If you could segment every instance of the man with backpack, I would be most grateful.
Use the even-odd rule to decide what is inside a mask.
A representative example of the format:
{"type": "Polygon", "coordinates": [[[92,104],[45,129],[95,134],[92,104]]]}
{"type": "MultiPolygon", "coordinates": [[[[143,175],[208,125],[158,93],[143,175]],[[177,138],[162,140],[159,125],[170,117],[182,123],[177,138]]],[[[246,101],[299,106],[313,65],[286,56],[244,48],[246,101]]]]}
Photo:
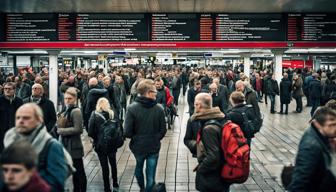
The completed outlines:
{"type": "Polygon", "coordinates": [[[69,161],[69,159],[61,143],[54,139],[52,137],[47,131],[46,127],[43,123],[43,112],[37,104],[33,103],[23,104],[17,111],[16,114],[16,121],[15,127],[11,129],[6,133],[4,141],[4,146],[7,147],[14,142],[20,139],[28,140],[32,145],[39,157],[38,171],[41,177],[51,186],[52,192],[60,192],[64,191],[65,181],[70,172],[69,166],[72,166],[71,157],[69,161]]]}
{"type": "Polygon", "coordinates": [[[230,99],[231,105],[232,103],[233,108],[228,111],[226,115],[226,118],[236,124],[239,125],[242,130],[244,134],[245,138],[247,138],[248,145],[251,146],[251,139],[255,136],[253,135],[259,131],[262,124],[262,119],[257,116],[254,111],[252,106],[245,103],[245,97],[243,93],[236,91],[231,94],[230,99]]]}
{"type": "Polygon", "coordinates": [[[190,119],[193,121],[200,121],[202,128],[198,131],[196,148],[197,154],[198,165],[195,169],[196,173],[196,189],[203,192],[214,191],[218,192],[229,191],[230,183],[225,182],[221,176],[220,172],[221,172],[222,165],[225,160],[223,159],[221,147],[221,141],[218,139],[221,138],[221,127],[213,124],[207,125],[206,123],[210,120],[216,120],[219,124],[223,124],[225,115],[222,113],[218,107],[212,108],[212,98],[210,94],[206,93],[200,93],[196,96],[194,105],[195,107],[195,112],[190,119]]]}
{"type": "Polygon", "coordinates": [[[156,98],[157,92],[154,81],[147,79],[141,81],[137,87],[137,91],[140,95],[135,100],[129,107],[126,113],[124,128],[124,134],[126,137],[131,139],[129,147],[134,155],[136,160],[135,176],[137,180],[141,192],[151,192],[154,185],[157,165],[161,145],[160,141],[162,140],[166,133],[165,113],[163,107],[157,103],[156,98]],[[143,167],[146,160],[146,187],[144,180],[143,167]]]}

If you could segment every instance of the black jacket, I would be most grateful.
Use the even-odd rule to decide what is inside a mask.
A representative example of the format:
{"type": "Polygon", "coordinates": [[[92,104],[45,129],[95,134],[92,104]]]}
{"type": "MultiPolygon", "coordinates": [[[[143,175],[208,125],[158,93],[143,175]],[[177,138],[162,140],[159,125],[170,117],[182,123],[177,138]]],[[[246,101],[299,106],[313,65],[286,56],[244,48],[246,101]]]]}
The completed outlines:
{"type": "Polygon", "coordinates": [[[314,80],[310,81],[309,86],[309,94],[312,100],[313,99],[321,99],[322,95],[322,86],[320,81],[316,79],[312,79],[314,80]]]}
{"type": "Polygon", "coordinates": [[[279,95],[279,88],[278,83],[277,81],[270,78],[266,81],[266,86],[265,86],[267,91],[266,91],[268,95],[271,95],[276,96],[274,95],[279,95]]]}
{"type": "Polygon", "coordinates": [[[292,84],[290,80],[287,78],[283,78],[280,83],[280,102],[284,104],[289,104],[291,99],[292,84]]]}
{"type": "Polygon", "coordinates": [[[196,91],[194,87],[193,87],[189,88],[189,89],[187,93],[187,100],[189,107],[189,113],[192,114],[193,114],[194,110],[194,103],[196,95],[201,91],[196,91]]]}
{"type": "MultiPolygon", "coordinates": [[[[44,97],[43,96],[38,104],[42,110],[43,111],[43,115],[44,123],[46,127],[48,132],[50,132],[55,125],[57,119],[56,114],[55,108],[53,102],[48,99],[44,97]]],[[[23,103],[27,103],[32,102],[32,101],[31,97],[30,97],[23,100],[23,103]]]]}
{"type": "Polygon", "coordinates": [[[143,97],[137,97],[135,101],[128,108],[125,119],[124,127],[124,131],[125,137],[130,138],[131,140],[129,145],[132,152],[137,155],[147,155],[153,153],[158,153],[161,145],[160,141],[165,136],[166,132],[165,114],[163,108],[154,101],[150,99],[143,97]]]}
{"type": "Polygon", "coordinates": [[[3,142],[5,134],[9,129],[15,125],[15,115],[16,111],[23,103],[22,99],[15,97],[11,102],[4,96],[0,96],[0,153],[3,149],[3,142]]]}
{"type": "MultiPolygon", "coordinates": [[[[254,110],[251,109],[253,108],[247,109],[249,107],[245,104],[239,104],[230,109],[226,114],[226,119],[231,121],[236,124],[239,125],[243,132],[244,132],[244,119],[242,113],[242,112],[246,112],[246,115],[249,120],[251,120],[258,117],[254,114],[254,110]]],[[[247,138],[252,138],[253,136],[252,137],[245,134],[244,136],[247,138]]]]}
{"type": "Polygon", "coordinates": [[[186,131],[184,139],[184,143],[190,151],[192,153],[193,157],[197,157],[196,143],[197,135],[198,132],[202,127],[201,121],[197,120],[192,121],[190,117],[187,123],[186,131]]]}
{"type": "Polygon", "coordinates": [[[331,174],[331,173],[326,167],[331,161],[329,153],[330,149],[328,139],[321,135],[319,131],[313,126],[312,126],[307,129],[302,137],[300,142],[296,159],[295,168],[292,177],[292,181],[289,187],[289,191],[296,192],[304,191],[305,192],[334,191],[336,188],[336,182],[335,178],[331,174]]]}
{"type": "Polygon", "coordinates": [[[252,105],[253,109],[254,109],[255,113],[258,117],[261,117],[260,110],[256,96],[256,92],[251,89],[247,87],[246,86],[244,92],[246,100],[246,104],[248,104],[252,105]]]}

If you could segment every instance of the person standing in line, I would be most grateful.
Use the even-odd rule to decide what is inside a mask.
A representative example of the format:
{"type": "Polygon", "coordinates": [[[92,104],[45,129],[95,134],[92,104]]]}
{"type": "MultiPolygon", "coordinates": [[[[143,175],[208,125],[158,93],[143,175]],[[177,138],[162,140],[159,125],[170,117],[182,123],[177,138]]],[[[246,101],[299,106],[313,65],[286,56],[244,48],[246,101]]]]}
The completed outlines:
{"type": "Polygon", "coordinates": [[[117,175],[117,162],[116,160],[117,146],[111,146],[109,151],[106,151],[97,145],[98,141],[100,135],[103,134],[100,128],[105,122],[105,120],[118,119],[113,116],[115,115],[110,105],[108,100],[105,98],[100,98],[97,102],[96,109],[92,113],[89,120],[88,135],[93,138],[94,148],[98,156],[102,171],[104,186],[104,192],[111,192],[111,189],[109,175],[109,163],[111,167],[111,171],[113,186],[113,192],[118,191],[119,187],[117,175]],[[100,117],[103,116],[104,118],[100,117]]]}
{"type": "Polygon", "coordinates": [[[129,147],[134,155],[136,160],[135,176],[137,179],[141,192],[151,192],[152,189],[155,183],[155,178],[158,158],[161,145],[160,141],[162,140],[166,133],[165,113],[163,107],[156,102],[157,91],[154,83],[154,81],[147,79],[141,81],[137,87],[137,91],[140,95],[129,107],[126,113],[124,128],[125,130],[124,134],[126,137],[131,139],[129,147]],[[143,167],[146,160],[146,186],[144,180],[143,167]]]}
{"type": "Polygon", "coordinates": [[[270,99],[271,103],[271,109],[270,111],[273,115],[276,111],[275,110],[275,101],[276,95],[279,95],[279,88],[277,80],[275,79],[275,75],[272,75],[272,78],[268,80],[266,85],[267,93],[270,99]]]}
{"type": "Polygon", "coordinates": [[[283,78],[280,83],[280,114],[284,114],[283,113],[287,115],[288,113],[288,105],[290,102],[291,98],[292,84],[288,77],[288,75],[289,74],[285,73],[283,74],[283,78]],[[283,110],[283,105],[285,105],[285,113],[283,110]]]}
{"type": "Polygon", "coordinates": [[[59,115],[57,122],[57,132],[60,136],[61,142],[70,154],[72,158],[73,164],[76,170],[73,175],[74,192],[86,192],[87,186],[87,181],[83,162],[84,150],[83,145],[81,139],[81,135],[83,132],[83,122],[81,110],[78,108],[77,103],[78,98],[77,95],[77,89],[73,87],[69,87],[65,92],[64,97],[64,102],[66,107],[64,111],[59,115]]]}
{"type": "Polygon", "coordinates": [[[292,84],[293,93],[292,95],[293,97],[296,101],[296,111],[294,112],[300,113],[302,112],[303,106],[302,102],[302,98],[304,95],[302,87],[303,85],[303,81],[299,74],[294,73],[293,76],[293,86],[292,84]]]}
{"type": "Polygon", "coordinates": [[[8,82],[4,84],[4,93],[0,98],[0,149],[0,153],[3,149],[3,142],[5,134],[9,129],[15,125],[15,114],[17,110],[23,103],[22,99],[19,98],[15,96],[15,90],[16,88],[14,83],[12,82],[8,82]]]}

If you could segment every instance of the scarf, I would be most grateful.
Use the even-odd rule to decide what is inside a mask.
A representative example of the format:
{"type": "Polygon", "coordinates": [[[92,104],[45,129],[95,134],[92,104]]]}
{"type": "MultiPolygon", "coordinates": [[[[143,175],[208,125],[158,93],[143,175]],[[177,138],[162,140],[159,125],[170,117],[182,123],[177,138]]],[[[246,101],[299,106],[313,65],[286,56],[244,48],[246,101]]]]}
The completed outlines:
{"type": "Polygon", "coordinates": [[[46,127],[42,124],[41,124],[30,133],[26,135],[21,133],[17,132],[17,129],[15,128],[10,129],[6,134],[4,141],[4,146],[7,147],[14,142],[21,139],[24,139],[30,142],[37,153],[38,154],[41,152],[46,143],[51,137],[51,136],[47,131],[46,127]]]}

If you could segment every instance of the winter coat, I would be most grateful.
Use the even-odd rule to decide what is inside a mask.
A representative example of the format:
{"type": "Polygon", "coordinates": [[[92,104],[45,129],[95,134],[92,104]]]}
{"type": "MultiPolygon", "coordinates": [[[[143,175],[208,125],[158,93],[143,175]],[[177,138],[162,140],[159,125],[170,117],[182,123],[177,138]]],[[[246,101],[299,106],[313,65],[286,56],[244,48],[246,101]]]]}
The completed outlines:
{"type": "Polygon", "coordinates": [[[322,95],[323,99],[325,103],[329,101],[331,99],[336,99],[335,97],[336,95],[336,83],[334,81],[328,80],[325,84],[323,88],[322,95]]]}
{"type": "Polygon", "coordinates": [[[129,146],[132,152],[137,155],[146,155],[159,152],[161,145],[160,141],[165,136],[166,132],[166,128],[165,115],[163,107],[155,102],[154,100],[141,96],[136,98],[135,102],[129,105],[128,109],[126,113],[125,121],[124,126],[124,136],[131,139],[129,146]]]}
{"type": "Polygon", "coordinates": [[[194,90],[196,89],[193,87],[192,87],[190,88],[189,89],[187,93],[187,100],[189,108],[189,113],[192,114],[193,114],[194,110],[194,103],[196,95],[201,91],[194,90]]]}
{"type": "Polygon", "coordinates": [[[83,132],[83,123],[81,111],[78,107],[69,107],[66,111],[62,112],[64,113],[66,118],[68,118],[67,115],[70,115],[69,119],[69,120],[66,125],[61,125],[60,119],[58,119],[57,124],[57,128],[58,132],[61,137],[61,141],[63,145],[67,150],[70,154],[73,159],[81,159],[84,155],[84,150],[83,145],[81,139],[81,135],[83,132]]]}
{"type": "Polygon", "coordinates": [[[197,157],[197,153],[196,144],[197,135],[198,131],[202,128],[202,125],[200,120],[194,120],[192,121],[190,117],[187,123],[186,131],[184,139],[184,143],[190,151],[192,153],[193,157],[197,157]]]}
{"type": "Polygon", "coordinates": [[[225,161],[221,147],[221,138],[222,127],[214,125],[205,125],[206,121],[214,119],[224,124],[224,115],[217,106],[215,107],[204,111],[199,113],[195,113],[191,118],[192,121],[200,121],[202,126],[200,134],[201,134],[201,141],[197,145],[197,155],[198,165],[196,171],[196,189],[200,191],[216,191],[220,192],[228,188],[229,184],[224,181],[221,176],[221,170],[222,166],[225,161]]]}
{"type": "Polygon", "coordinates": [[[15,114],[17,110],[23,103],[22,99],[15,97],[11,102],[4,96],[0,96],[0,153],[3,149],[3,142],[5,134],[9,129],[15,125],[15,114]]]}
{"type": "Polygon", "coordinates": [[[289,191],[292,192],[303,191],[305,192],[334,191],[330,189],[336,189],[336,179],[331,175],[332,173],[327,168],[331,161],[330,152],[330,148],[328,138],[324,137],[314,126],[310,126],[305,132],[300,141],[297,154],[296,160],[295,167],[292,177],[292,181],[289,187],[289,191]]]}
{"type": "Polygon", "coordinates": [[[16,89],[17,91],[16,96],[22,99],[23,99],[27,98],[31,96],[31,87],[28,83],[22,82],[22,83],[19,88],[18,86],[16,89]]]}
{"type": "Polygon", "coordinates": [[[272,79],[268,79],[266,82],[266,86],[267,94],[270,95],[274,95],[272,96],[279,95],[279,88],[278,83],[277,81],[272,79]]]}
{"type": "Polygon", "coordinates": [[[292,85],[291,81],[287,78],[283,78],[280,83],[280,102],[283,104],[289,104],[291,99],[291,93],[292,85]]]}
{"type": "MultiPolygon", "coordinates": [[[[44,97],[43,96],[38,104],[41,109],[42,109],[43,115],[44,123],[46,126],[48,132],[50,132],[55,125],[57,119],[56,118],[56,113],[55,108],[53,102],[48,99],[44,97]]],[[[27,103],[32,102],[32,98],[30,97],[23,100],[23,103],[27,103]]]]}
{"type": "Polygon", "coordinates": [[[256,92],[251,89],[247,87],[245,87],[244,94],[245,94],[246,104],[248,104],[252,105],[253,109],[254,109],[255,113],[258,117],[261,117],[260,109],[258,103],[256,96],[256,92]]]}
{"type": "Polygon", "coordinates": [[[303,96],[304,96],[303,90],[302,85],[303,87],[303,82],[301,78],[300,77],[296,80],[293,80],[293,85],[292,90],[293,88],[293,92],[292,94],[293,98],[299,98],[303,96]]]}
{"type": "Polygon", "coordinates": [[[322,95],[322,86],[320,81],[316,79],[312,79],[314,80],[310,81],[309,86],[309,95],[311,99],[319,99],[317,100],[321,99],[322,95]]]}

